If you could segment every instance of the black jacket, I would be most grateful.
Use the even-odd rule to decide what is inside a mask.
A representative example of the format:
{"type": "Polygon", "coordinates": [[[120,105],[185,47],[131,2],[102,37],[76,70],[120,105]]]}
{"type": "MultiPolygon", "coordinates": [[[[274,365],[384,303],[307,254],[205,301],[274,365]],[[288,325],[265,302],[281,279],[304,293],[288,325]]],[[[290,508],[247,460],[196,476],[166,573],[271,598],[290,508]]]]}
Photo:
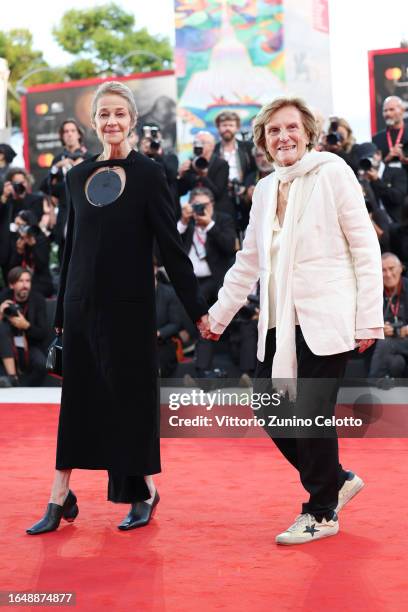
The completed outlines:
{"type": "Polygon", "coordinates": [[[8,198],[5,204],[0,203],[0,265],[10,268],[8,264],[11,255],[12,241],[12,234],[10,231],[10,225],[14,220],[18,212],[25,210],[30,210],[35,214],[37,221],[40,221],[43,214],[43,196],[39,194],[27,194],[21,199],[8,198]]]}
{"type": "Polygon", "coordinates": [[[36,244],[33,246],[25,245],[24,254],[19,254],[13,244],[9,263],[10,269],[16,266],[21,266],[30,268],[33,272],[32,281],[33,290],[41,294],[45,297],[51,297],[54,292],[52,279],[49,267],[50,261],[50,244],[48,239],[41,231],[36,238],[36,244]]]}
{"type": "Polygon", "coordinates": [[[395,168],[387,166],[386,165],[382,178],[374,181],[370,181],[371,187],[377,199],[382,201],[383,204],[390,216],[396,221],[400,221],[401,211],[407,192],[407,173],[401,168],[395,168]]]}
{"type": "Polygon", "coordinates": [[[225,160],[213,155],[210,161],[208,169],[208,173],[206,177],[199,176],[192,168],[183,174],[178,180],[178,188],[179,196],[184,195],[196,187],[205,187],[211,190],[215,199],[215,207],[216,211],[225,212],[234,215],[233,205],[229,197],[228,190],[229,165],[225,160]]]}
{"type": "MultiPolygon", "coordinates": [[[[28,308],[25,317],[30,322],[30,328],[25,332],[29,346],[37,346],[43,349],[44,348],[43,344],[49,333],[49,327],[47,323],[46,308],[46,303],[45,299],[41,294],[31,291],[28,300],[28,308]]],[[[8,288],[2,290],[0,293],[0,304],[7,300],[14,300],[14,293],[12,289],[8,288]]]]}
{"type": "MultiPolygon", "coordinates": [[[[387,138],[387,129],[385,129],[380,131],[373,136],[372,141],[376,144],[378,148],[382,153],[383,159],[387,156],[389,152],[389,148],[387,138]]],[[[400,143],[403,147],[404,153],[406,156],[408,153],[408,126],[405,122],[404,129],[400,143]]],[[[399,130],[391,128],[390,131],[391,141],[395,144],[398,134],[399,130]]],[[[403,168],[408,172],[408,165],[403,163],[403,168]]],[[[395,161],[398,162],[398,158],[395,158],[395,161]]]]}
{"type": "Polygon", "coordinates": [[[390,251],[396,255],[407,269],[408,267],[408,224],[399,224],[395,223],[390,226],[389,233],[389,237],[390,251]]]}
{"type": "MultiPolygon", "coordinates": [[[[403,277],[402,278],[402,285],[399,303],[399,309],[397,315],[398,319],[404,323],[404,325],[408,325],[408,279],[403,277]]],[[[384,321],[394,323],[394,315],[390,307],[388,299],[384,290],[384,298],[383,307],[384,321]]],[[[396,294],[392,299],[392,303],[395,307],[398,301],[398,297],[396,294]]]]}
{"type": "MultiPolygon", "coordinates": [[[[235,252],[236,233],[234,224],[230,215],[224,213],[216,212],[213,217],[215,224],[207,233],[206,246],[206,260],[213,276],[216,281],[217,286],[221,286],[225,275],[227,271],[232,265],[235,252]]],[[[189,253],[192,245],[195,226],[194,220],[191,220],[185,232],[181,236],[187,253],[189,253]]]]}
{"type": "MultiPolygon", "coordinates": [[[[248,174],[256,170],[256,164],[251,152],[249,143],[242,141],[237,140],[238,154],[241,172],[242,172],[242,183],[244,183],[246,178],[248,174]]],[[[222,159],[221,150],[221,142],[218,142],[215,147],[214,151],[214,155],[222,159]]]]}

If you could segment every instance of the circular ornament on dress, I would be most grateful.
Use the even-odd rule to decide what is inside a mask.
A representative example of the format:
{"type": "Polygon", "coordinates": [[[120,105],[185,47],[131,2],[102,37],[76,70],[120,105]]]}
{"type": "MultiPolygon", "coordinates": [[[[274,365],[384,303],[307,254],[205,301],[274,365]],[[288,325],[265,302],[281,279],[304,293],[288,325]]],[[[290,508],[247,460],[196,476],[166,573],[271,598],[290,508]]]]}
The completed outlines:
{"type": "Polygon", "coordinates": [[[103,207],[114,203],[122,193],[124,188],[124,180],[122,183],[121,175],[113,169],[107,168],[97,172],[88,179],[86,186],[86,196],[91,205],[98,207],[103,207]]]}

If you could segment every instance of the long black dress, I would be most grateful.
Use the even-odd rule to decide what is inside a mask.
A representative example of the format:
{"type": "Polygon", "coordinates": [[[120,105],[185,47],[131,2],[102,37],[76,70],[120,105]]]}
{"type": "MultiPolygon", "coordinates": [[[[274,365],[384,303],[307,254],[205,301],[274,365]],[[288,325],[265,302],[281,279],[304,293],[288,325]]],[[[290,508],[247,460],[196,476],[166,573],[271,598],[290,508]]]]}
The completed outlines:
{"type": "MultiPolygon", "coordinates": [[[[87,160],[71,169],[67,175],[68,226],[54,326],[64,328],[63,370],[64,374],[57,446],[56,469],[104,469],[125,479],[124,489],[128,489],[126,482],[135,477],[144,483],[143,475],[160,472],[158,370],[153,260],[153,238],[157,239],[165,267],[177,293],[193,321],[198,320],[208,309],[200,294],[191,263],[184,250],[177,230],[170,193],[161,168],[157,163],[133,150],[126,159],[105,161],[87,160]],[[126,184],[122,194],[112,204],[101,207],[91,205],[85,194],[85,181],[98,167],[121,166],[126,173],[126,184]]],[[[109,499],[113,501],[138,501],[111,491],[115,488],[111,482],[109,499]]],[[[148,491],[143,483],[144,493],[139,498],[146,498],[148,491]]]]}

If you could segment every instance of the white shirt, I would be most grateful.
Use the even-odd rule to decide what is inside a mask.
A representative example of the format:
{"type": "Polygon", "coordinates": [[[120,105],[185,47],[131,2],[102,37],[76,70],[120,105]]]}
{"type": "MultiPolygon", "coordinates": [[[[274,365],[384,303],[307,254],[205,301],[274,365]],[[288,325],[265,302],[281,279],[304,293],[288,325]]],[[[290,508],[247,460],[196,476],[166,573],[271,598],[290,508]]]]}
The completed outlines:
{"type": "Polygon", "coordinates": [[[235,143],[235,148],[231,151],[226,151],[222,146],[222,155],[224,159],[228,163],[229,167],[229,180],[235,180],[241,181],[241,170],[239,162],[238,152],[238,148],[235,143]]]}
{"type": "MultiPolygon", "coordinates": [[[[273,231],[270,255],[271,257],[271,264],[268,291],[269,320],[268,325],[268,329],[276,327],[276,317],[277,295],[277,271],[279,258],[279,254],[281,242],[282,228],[279,223],[278,215],[276,215],[273,223],[272,232],[273,231]]],[[[298,319],[295,312],[295,321],[298,325],[298,319]]]]}
{"type": "MultiPolygon", "coordinates": [[[[189,257],[193,265],[194,273],[197,278],[203,278],[211,276],[212,274],[206,258],[200,258],[194,245],[194,238],[193,243],[190,249],[189,257]]],[[[211,230],[214,226],[216,222],[212,221],[205,227],[195,226],[194,230],[199,243],[205,247],[207,236],[207,232],[211,230]]],[[[188,226],[184,224],[179,220],[177,224],[177,228],[180,234],[184,234],[188,226]]]]}

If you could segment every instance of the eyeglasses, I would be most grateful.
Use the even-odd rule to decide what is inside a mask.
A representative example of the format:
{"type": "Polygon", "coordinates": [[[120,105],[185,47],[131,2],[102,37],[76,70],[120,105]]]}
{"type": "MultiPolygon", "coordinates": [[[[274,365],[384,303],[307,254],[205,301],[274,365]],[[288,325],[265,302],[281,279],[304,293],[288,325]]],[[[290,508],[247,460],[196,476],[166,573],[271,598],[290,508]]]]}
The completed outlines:
{"type": "Polygon", "coordinates": [[[193,201],[195,202],[191,202],[190,205],[193,206],[201,205],[206,206],[212,202],[208,201],[204,202],[193,201]]]}

